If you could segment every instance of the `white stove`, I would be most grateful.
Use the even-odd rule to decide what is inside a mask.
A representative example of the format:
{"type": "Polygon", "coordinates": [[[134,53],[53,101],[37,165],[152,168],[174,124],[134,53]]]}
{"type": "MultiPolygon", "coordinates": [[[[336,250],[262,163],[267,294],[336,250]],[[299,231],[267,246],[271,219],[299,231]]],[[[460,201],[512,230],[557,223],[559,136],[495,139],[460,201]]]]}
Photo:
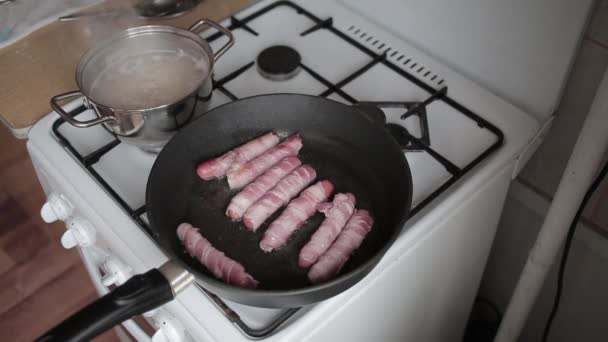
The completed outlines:
{"type": "MultiPolygon", "coordinates": [[[[380,101],[388,126],[401,141],[414,178],[413,213],[400,236],[376,268],[358,284],[340,295],[316,304],[290,310],[254,308],[222,300],[193,285],[173,301],[145,316],[157,328],[154,341],[237,341],[260,338],[272,341],[337,340],[380,340],[453,341],[461,338],[491,245],[510,179],[521,168],[520,163],[539,142],[531,142],[540,127],[536,120],[337,2],[310,0],[293,2],[261,1],[221,23],[235,35],[235,45],[216,64],[211,108],[244,97],[261,94],[292,92],[324,96],[351,105],[362,102],[380,101]],[[299,71],[286,80],[269,80],[259,72],[257,57],[263,50],[275,46],[289,46],[300,55],[299,71]],[[432,101],[404,120],[399,117],[414,106],[428,99],[432,101]]],[[[108,292],[108,287],[124,282],[131,275],[160,265],[167,259],[148,234],[145,206],[145,187],[155,156],[119,141],[101,126],[81,129],[66,124],[53,112],[33,127],[29,135],[28,149],[43,187],[49,198],[42,211],[45,221],[64,220],[67,230],[61,242],[68,248],[78,247],[100,293],[108,292]]],[[[94,116],[80,100],[65,106],[66,111],[83,118],[94,116]]],[[[139,341],[151,338],[131,319],[122,325],[139,341]]],[[[213,48],[218,48],[223,41],[210,33],[209,39],[213,48]]]]}

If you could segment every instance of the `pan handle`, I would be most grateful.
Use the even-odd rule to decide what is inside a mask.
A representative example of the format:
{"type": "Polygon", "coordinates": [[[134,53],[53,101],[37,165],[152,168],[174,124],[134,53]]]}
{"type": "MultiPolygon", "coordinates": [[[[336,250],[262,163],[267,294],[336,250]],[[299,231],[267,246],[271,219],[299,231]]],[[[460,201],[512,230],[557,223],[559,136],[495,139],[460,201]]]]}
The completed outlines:
{"type": "Polygon", "coordinates": [[[214,53],[214,60],[216,61],[230,48],[231,48],[234,43],[234,38],[232,34],[229,30],[217,23],[211,20],[207,19],[201,19],[195,23],[188,28],[188,30],[197,34],[201,31],[199,29],[206,24],[216,29],[223,34],[227,36],[228,40],[223,46],[214,53]]]}
{"type": "Polygon", "coordinates": [[[170,301],[182,290],[193,282],[194,278],[191,274],[170,261],[157,269],[153,269],[143,274],[135,275],[109,293],[85,307],[40,337],[35,341],[71,341],[87,341],[127,319],[133,316],[144,313],[170,301]]]}
{"type": "Polygon", "coordinates": [[[106,116],[93,119],[85,121],[80,121],[75,119],[70,115],[63,110],[59,103],[61,101],[78,97],[83,96],[83,94],[79,91],[72,91],[57,95],[51,98],[50,103],[52,109],[58,114],[66,121],[75,127],[84,128],[90,127],[99,124],[106,122],[110,124],[117,124],[119,123],[117,118],[112,116],[106,116]]]}

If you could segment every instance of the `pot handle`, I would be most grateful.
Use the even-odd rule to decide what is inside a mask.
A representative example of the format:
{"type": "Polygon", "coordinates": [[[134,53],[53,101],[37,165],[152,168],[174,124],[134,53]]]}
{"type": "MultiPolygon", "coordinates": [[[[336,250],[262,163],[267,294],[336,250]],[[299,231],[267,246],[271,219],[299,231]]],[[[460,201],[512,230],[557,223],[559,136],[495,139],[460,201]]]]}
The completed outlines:
{"type": "Polygon", "coordinates": [[[94,337],[127,319],[151,310],[172,300],[180,291],[193,282],[194,278],[190,273],[170,261],[157,269],[153,269],[143,274],[133,276],[123,284],[117,287],[109,293],[85,307],[37,339],[38,342],[57,341],[73,342],[78,341],[89,341],[94,337]]]}
{"type": "Polygon", "coordinates": [[[218,60],[227,50],[233,46],[234,42],[234,38],[232,34],[229,30],[215,22],[211,20],[207,19],[201,19],[193,24],[188,30],[196,34],[200,33],[199,29],[206,24],[216,29],[222,33],[227,36],[228,40],[221,48],[214,53],[214,60],[218,60]]]}
{"type": "Polygon", "coordinates": [[[62,101],[82,96],[84,95],[79,91],[73,91],[57,95],[51,98],[50,103],[52,109],[58,114],[67,122],[76,127],[85,128],[93,126],[99,124],[107,122],[107,123],[118,124],[118,119],[112,116],[106,116],[93,119],[85,121],[80,121],[75,119],[63,110],[63,108],[59,104],[60,101],[62,101]]]}

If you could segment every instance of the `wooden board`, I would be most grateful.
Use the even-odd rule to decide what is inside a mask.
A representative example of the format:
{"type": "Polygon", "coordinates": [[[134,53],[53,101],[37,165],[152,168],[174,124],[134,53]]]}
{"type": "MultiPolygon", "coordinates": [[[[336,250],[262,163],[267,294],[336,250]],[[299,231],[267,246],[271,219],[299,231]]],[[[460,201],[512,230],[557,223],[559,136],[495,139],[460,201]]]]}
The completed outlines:
{"type": "MultiPolygon", "coordinates": [[[[148,20],[129,17],[110,19],[93,18],[66,22],[55,22],[35,31],[19,41],[0,50],[0,120],[11,129],[23,129],[32,125],[43,116],[51,111],[49,101],[51,97],[60,93],[76,89],[75,78],[75,69],[83,52],[97,41],[111,34],[129,27],[151,24],[162,24],[186,28],[200,18],[209,18],[218,21],[236,12],[251,3],[251,0],[204,0],[200,5],[186,14],[177,18],[148,20]]],[[[104,7],[116,7],[115,0],[102,5],[104,7]]]]}

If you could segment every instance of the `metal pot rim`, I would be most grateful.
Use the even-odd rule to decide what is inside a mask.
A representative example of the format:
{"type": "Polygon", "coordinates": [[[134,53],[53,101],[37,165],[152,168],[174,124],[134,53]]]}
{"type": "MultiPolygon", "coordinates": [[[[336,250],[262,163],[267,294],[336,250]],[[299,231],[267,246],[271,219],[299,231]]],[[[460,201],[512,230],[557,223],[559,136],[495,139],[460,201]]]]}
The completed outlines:
{"type": "Polygon", "coordinates": [[[88,49],[82,56],[79,62],[76,70],[75,79],[77,86],[88,101],[98,106],[123,113],[139,113],[166,108],[191,96],[205,83],[212,73],[214,65],[214,54],[206,40],[198,34],[188,30],[166,25],[146,25],[126,29],[118,33],[88,49]],[[169,103],[154,107],[131,109],[116,108],[96,101],[88,92],[83,91],[81,79],[88,64],[92,57],[117,42],[127,38],[146,34],[171,34],[196,42],[203,50],[209,63],[209,70],[205,76],[200,81],[193,91],[176,100],[169,103]]]}

